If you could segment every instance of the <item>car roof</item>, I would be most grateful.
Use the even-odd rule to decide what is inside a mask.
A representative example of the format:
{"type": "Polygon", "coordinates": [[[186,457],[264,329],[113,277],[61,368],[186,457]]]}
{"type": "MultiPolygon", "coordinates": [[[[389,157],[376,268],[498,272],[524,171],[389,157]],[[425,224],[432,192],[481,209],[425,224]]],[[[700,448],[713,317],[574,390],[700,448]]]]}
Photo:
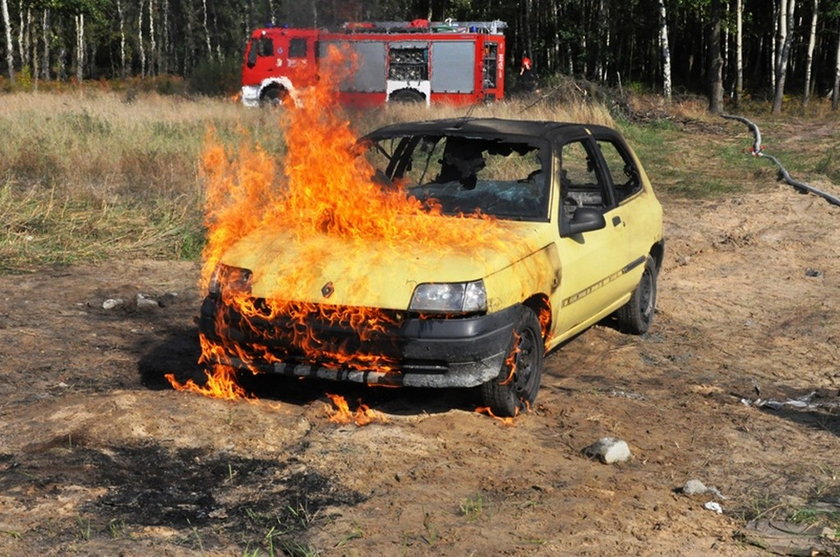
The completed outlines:
{"type": "Polygon", "coordinates": [[[545,139],[567,136],[578,137],[588,131],[601,134],[616,135],[616,132],[605,126],[573,123],[527,120],[517,120],[493,118],[454,118],[392,124],[380,128],[366,135],[363,139],[376,140],[390,137],[412,135],[446,135],[467,136],[471,135],[524,136],[545,139]]]}

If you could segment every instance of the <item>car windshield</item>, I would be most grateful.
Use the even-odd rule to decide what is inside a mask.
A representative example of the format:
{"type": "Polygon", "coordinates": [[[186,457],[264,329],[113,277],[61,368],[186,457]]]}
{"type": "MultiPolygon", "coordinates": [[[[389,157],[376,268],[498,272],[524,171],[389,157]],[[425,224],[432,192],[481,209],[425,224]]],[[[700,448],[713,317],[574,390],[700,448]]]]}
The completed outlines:
{"type": "Polygon", "coordinates": [[[412,135],[381,139],[369,145],[368,158],[376,170],[375,179],[384,185],[404,188],[408,195],[428,204],[439,204],[446,215],[479,213],[505,219],[524,220],[546,220],[548,210],[548,190],[549,184],[545,150],[538,143],[518,138],[511,139],[437,135],[412,135]]]}

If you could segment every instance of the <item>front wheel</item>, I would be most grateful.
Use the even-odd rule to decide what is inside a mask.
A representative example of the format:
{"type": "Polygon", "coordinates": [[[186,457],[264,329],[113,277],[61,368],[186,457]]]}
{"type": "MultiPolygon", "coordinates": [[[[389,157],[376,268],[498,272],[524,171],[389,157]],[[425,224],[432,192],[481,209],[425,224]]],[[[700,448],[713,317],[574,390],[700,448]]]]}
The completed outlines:
{"type": "Polygon", "coordinates": [[[647,332],[653,319],[656,299],[656,284],[657,276],[655,263],[653,259],[648,256],[643,274],[628,303],[617,311],[618,322],[619,328],[622,332],[639,335],[647,332]]]}
{"type": "Polygon", "coordinates": [[[508,355],[497,378],[492,379],[481,386],[482,401],[496,416],[505,417],[516,416],[521,410],[533,404],[540,386],[545,351],[538,317],[529,309],[525,309],[514,327],[508,355]]]}

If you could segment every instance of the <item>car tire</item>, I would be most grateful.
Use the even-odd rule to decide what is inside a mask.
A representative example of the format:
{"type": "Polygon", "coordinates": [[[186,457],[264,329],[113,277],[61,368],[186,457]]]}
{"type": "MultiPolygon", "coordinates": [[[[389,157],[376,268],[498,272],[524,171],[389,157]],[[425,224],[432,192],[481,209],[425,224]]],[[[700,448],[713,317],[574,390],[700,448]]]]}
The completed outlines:
{"type": "Polygon", "coordinates": [[[508,354],[512,354],[514,368],[511,376],[510,357],[506,358],[499,375],[481,386],[482,403],[490,408],[493,414],[500,417],[514,417],[524,408],[530,407],[536,398],[540,386],[545,349],[538,318],[532,310],[525,308],[514,327],[508,354]]]}
{"type": "Polygon", "coordinates": [[[640,335],[647,332],[652,322],[655,310],[657,272],[654,260],[648,256],[642,276],[628,303],[617,311],[618,324],[621,331],[626,333],[640,335]]]}

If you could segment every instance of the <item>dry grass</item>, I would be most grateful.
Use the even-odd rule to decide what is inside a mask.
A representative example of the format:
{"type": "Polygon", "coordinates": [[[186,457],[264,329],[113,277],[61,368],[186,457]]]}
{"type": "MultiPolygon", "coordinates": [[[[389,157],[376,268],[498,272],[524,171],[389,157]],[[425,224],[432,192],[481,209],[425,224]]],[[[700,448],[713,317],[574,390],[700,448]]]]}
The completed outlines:
{"type": "MultiPolygon", "coordinates": [[[[231,100],[197,99],[87,88],[68,92],[0,93],[0,242],[0,272],[26,271],[45,265],[133,256],[169,258],[197,258],[203,243],[202,211],[203,193],[198,163],[205,135],[211,126],[225,143],[233,145],[250,135],[273,152],[282,153],[283,140],[278,123],[284,111],[246,109],[231,100]]],[[[643,125],[615,122],[605,106],[579,98],[562,102],[555,96],[461,108],[415,105],[390,105],[378,110],[348,113],[351,123],[360,135],[391,122],[465,116],[479,116],[619,125],[641,157],[660,194],[692,197],[755,189],[755,183],[773,184],[773,170],[743,154],[750,141],[745,131],[706,114],[701,98],[666,104],[656,97],[636,99],[639,108],[701,123],[701,127],[683,128],[668,120],[657,120],[643,125]]],[[[840,176],[835,154],[840,132],[834,132],[837,114],[826,114],[825,102],[814,101],[808,111],[814,116],[787,116],[773,120],[757,105],[754,113],[767,124],[768,137],[778,138],[795,132],[802,140],[781,142],[773,153],[792,163],[791,167],[807,182],[815,174],[833,178],[840,176]]]]}

